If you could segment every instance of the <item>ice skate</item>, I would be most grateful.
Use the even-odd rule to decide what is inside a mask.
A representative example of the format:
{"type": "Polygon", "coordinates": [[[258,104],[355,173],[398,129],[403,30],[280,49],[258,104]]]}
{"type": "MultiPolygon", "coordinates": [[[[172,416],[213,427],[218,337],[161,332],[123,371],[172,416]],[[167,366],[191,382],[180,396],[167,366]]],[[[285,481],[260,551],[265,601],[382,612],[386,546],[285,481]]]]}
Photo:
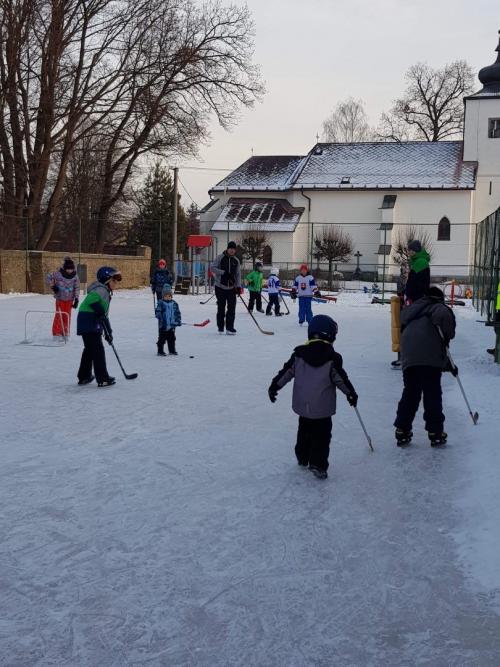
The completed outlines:
{"type": "Polygon", "coordinates": [[[94,375],[90,375],[88,378],[82,379],[78,381],[78,385],[85,385],[90,383],[95,379],[94,375]]]}
{"type": "Polygon", "coordinates": [[[329,476],[328,475],[327,471],[314,466],[309,465],[309,469],[317,479],[325,479],[329,476]]]}
{"type": "Polygon", "coordinates": [[[105,387],[114,385],[116,382],[115,378],[110,376],[105,381],[101,382],[98,383],[98,387],[105,387]]]}
{"type": "Polygon", "coordinates": [[[438,433],[433,433],[429,432],[428,435],[431,447],[437,447],[445,445],[447,441],[447,433],[443,431],[444,432],[438,433]]]}
{"type": "Polygon", "coordinates": [[[397,442],[397,446],[404,446],[410,444],[412,439],[413,434],[411,430],[407,431],[397,428],[395,432],[395,437],[397,442]]]}

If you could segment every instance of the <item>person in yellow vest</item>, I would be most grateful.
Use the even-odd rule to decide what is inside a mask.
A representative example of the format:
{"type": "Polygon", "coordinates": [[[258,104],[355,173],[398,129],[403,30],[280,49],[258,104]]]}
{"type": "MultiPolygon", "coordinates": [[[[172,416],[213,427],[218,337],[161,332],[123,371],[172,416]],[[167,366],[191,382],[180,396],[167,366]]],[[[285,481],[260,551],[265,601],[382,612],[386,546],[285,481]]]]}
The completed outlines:
{"type": "MultiPolygon", "coordinates": [[[[498,341],[498,338],[500,338],[500,283],[499,281],[497,288],[496,310],[496,314],[495,318],[494,327],[497,339],[497,342],[496,347],[491,348],[486,350],[488,353],[495,356],[496,348],[500,348],[500,341],[498,341]]],[[[500,363],[500,359],[496,359],[497,362],[500,363]]]]}

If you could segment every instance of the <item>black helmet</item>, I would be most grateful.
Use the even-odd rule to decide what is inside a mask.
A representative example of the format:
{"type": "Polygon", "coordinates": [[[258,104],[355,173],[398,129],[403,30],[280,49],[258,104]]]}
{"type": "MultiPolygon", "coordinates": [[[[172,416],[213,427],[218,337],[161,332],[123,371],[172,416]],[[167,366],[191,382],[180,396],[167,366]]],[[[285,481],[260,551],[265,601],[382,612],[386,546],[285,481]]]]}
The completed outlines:
{"type": "Polygon", "coordinates": [[[316,315],[311,320],[308,327],[308,339],[320,339],[328,342],[333,343],[336,337],[338,330],[338,325],[332,318],[326,315],[316,315]]]}
{"type": "Polygon", "coordinates": [[[120,272],[116,269],[112,267],[106,266],[102,266],[104,267],[99,268],[96,275],[98,281],[103,284],[107,284],[111,278],[115,278],[117,281],[121,281],[121,276],[120,272]]]}

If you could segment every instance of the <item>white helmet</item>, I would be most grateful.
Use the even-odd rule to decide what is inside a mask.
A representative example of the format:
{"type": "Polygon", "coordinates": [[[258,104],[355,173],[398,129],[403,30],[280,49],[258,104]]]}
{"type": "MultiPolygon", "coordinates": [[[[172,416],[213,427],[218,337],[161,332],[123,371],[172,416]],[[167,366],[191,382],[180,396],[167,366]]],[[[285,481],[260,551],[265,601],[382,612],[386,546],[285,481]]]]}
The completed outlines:
{"type": "Polygon", "coordinates": [[[279,273],[279,268],[277,267],[272,267],[271,272],[271,274],[278,275],[279,273]]]}

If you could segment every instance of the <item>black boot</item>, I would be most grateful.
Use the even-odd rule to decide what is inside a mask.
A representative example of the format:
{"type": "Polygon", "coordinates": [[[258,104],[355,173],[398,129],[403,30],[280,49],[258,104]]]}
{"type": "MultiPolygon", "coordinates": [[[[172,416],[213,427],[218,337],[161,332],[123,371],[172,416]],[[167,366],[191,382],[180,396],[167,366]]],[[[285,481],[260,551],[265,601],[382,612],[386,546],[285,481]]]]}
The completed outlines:
{"type": "Polygon", "coordinates": [[[166,353],[164,351],[164,346],[159,344],[157,344],[157,355],[165,357],[166,355],[166,353]]]}
{"type": "Polygon", "coordinates": [[[94,379],[94,375],[90,375],[88,378],[82,379],[78,381],[78,385],[85,385],[91,383],[94,379]]]}
{"type": "Polygon", "coordinates": [[[103,382],[98,382],[98,387],[105,387],[114,385],[116,382],[115,378],[110,376],[103,382]]]}
{"type": "Polygon", "coordinates": [[[309,465],[309,469],[317,479],[325,479],[329,476],[328,475],[327,471],[314,466],[309,465]]]}

